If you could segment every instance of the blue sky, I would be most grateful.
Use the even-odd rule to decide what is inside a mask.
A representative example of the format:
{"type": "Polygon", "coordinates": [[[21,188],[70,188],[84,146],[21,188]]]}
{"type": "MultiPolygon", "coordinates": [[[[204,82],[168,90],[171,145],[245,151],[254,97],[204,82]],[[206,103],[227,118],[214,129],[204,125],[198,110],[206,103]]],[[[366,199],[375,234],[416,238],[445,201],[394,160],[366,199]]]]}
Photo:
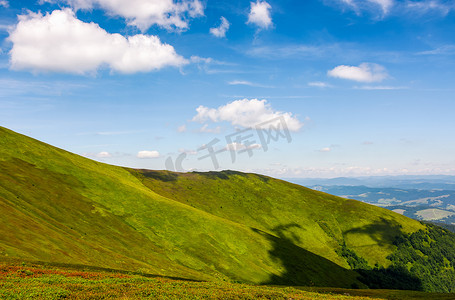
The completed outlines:
{"type": "Polygon", "coordinates": [[[212,141],[219,169],[230,169],[259,173],[279,177],[321,177],[414,174],[455,174],[455,117],[455,1],[431,0],[412,1],[384,0],[232,1],[196,0],[138,0],[126,1],[102,0],[46,0],[14,1],[0,0],[0,125],[81,155],[107,163],[138,168],[190,170],[214,170],[216,166],[207,154],[212,141]],[[261,141],[256,127],[261,124],[281,129],[276,139],[261,141]]]}

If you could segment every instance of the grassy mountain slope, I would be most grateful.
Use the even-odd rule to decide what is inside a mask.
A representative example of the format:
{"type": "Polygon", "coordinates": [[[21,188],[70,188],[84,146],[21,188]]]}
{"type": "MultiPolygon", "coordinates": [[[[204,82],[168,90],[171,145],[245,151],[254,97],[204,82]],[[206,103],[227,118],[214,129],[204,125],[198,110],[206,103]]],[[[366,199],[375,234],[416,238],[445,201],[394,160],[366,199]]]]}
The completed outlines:
{"type": "Polygon", "coordinates": [[[59,149],[0,127],[0,257],[98,266],[204,280],[231,279],[244,282],[349,287],[353,285],[362,286],[355,272],[347,269],[348,263],[339,253],[342,243],[367,260],[370,265],[377,263],[385,266],[389,263],[386,257],[394,251],[394,238],[402,233],[409,234],[425,228],[420,223],[384,209],[314,191],[282,181],[263,176],[233,172],[180,174],[163,171],[132,170],[99,163],[59,149]]]}
{"type": "Polygon", "coordinates": [[[389,211],[357,201],[337,197],[283,181],[259,175],[231,171],[181,174],[164,171],[129,170],[148,187],[156,193],[189,205],[217,216],[256,228],[276,236],[283,236],[291,240],[294,244],[320,255],[344,267],[348,266],[345,260],[335,252],[343,242],[372,265],[376,263],[387,265],[386,256],[394,251],[393,240],[402,232],[408,234],[424,227],[418,222],[389,211]]]}

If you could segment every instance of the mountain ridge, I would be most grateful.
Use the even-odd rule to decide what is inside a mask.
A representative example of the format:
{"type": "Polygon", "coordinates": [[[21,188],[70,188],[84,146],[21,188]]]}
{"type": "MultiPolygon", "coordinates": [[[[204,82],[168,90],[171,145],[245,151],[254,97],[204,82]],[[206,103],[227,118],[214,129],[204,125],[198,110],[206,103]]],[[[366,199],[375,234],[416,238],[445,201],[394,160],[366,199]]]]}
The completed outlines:
{"type": "Polygon", "coordinates": [[[347,287],[365,287],[357,272],[352,270],[348,258],[339,253],[346,247],[364,259],[370,266],[379,265],[387,267],[391,264],[388,258],[396,249],[394,242],[398,236],[412,234],[426,228],[423,224],[393,212],[356,201],[341,198],[261,175],[230,171],[199,173],[175,173],[167,171],[141,170],[112,166],[87,159],[0,127],[0,210],[3,214],[0,238],[0,256],[52,262],[83,264],[201,280],[230,280],[261,284],[309,285],[347,287]]]}

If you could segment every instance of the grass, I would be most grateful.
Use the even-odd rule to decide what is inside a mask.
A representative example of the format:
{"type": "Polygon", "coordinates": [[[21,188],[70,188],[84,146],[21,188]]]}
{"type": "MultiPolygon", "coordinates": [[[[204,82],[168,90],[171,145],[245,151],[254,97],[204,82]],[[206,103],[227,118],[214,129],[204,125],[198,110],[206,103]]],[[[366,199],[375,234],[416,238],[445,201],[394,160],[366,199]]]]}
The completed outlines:
{"type": "Polygon", "coordinates": [[[336,294],[343,295],[347,295],[362,299],[361,297],[365,297],[369,299],[379,299],[402,300],[418,300],[420,299],[425,300],[429,299],[440,300],[453,300],[454,298],[453,294],[441,293],[432,293],[413,291],[392,290],[376,289],[354,289],[332,288],[308,287],[297,287],[297,289],[322,294],[334,295],[336,294]]]}
{"type": "MultiPolygon", "coordinates": [[[[336,294],[330,295],[301,290],[294,288],[286,288],[266,286],[257,286],[224,282],[223,283],[186,281],[163,278],[149,278],[142,276],[108,272],[97,272],[80,270],[49,268],[34,264],[15,265],[7,264],[0,264],[0,299],[110,299],[114,298],[127,299],[266,299],[354,299],[354,298],[336,294]]],[[[365,297],[356,298],[358,300],[369,299],[365,297]]]]}
{"type": "Polygon", "coordinates": [[[329,286],[347,288],[352,286],[365,287],[357,278],[358,274],[350,270],[347,261],[336,252],[344,242],[372,266],[377,263],[386,266],[390,262],[385,258],[395,250],[393,242],[397,235],[415,232],[425,227],[416,221],[384,209],[352,200],[340,198],[268,177],[231,171],[181,174],[164,171],[133,170],[99,163],[65,151],[0,127],[0,259],[17,258],[27,260],[87,265],[214,282],[240,281],[245,283],[320,286],[329,286]]]}
{"type": "Polygon", "coordinates": [[[372,266],[377,263],[387,265],[386,257],[395,249],[392,244],[396,235],[413,232],[424,227],[420,223],[387,210],[357,201],[340,198],[279,180],[263,176],[230,171],[219,172],[178,174],[164,171],[130,170],[146,186],[158,194],[191,206],[214,215],[256,228],[276,236],[284,236],[293,240],[295,244],[345,267],[347,263],[335,252],[344,241],[347,246],[366,258],[372,266]]]}
{"type": "Polygon", "coordinates": [[[143,275],[137,275],[125,272],[119,272],[114,270],[104,271],[89,269],[79,266],[66,267],[62,266],[58,267],[28,262],[26,263],[11,262],[7,263],[0,263],[0,299],[41,299],[45,300],[62,299],[303,299],[353,299],[357,300],[376,299],[398,299],[402,300],[423,299],[447,300],[454,298],[450,294],[387,290],[371,290],[331,288],[262,286],[223,282],[202,282],[181,280],[159,277],[150,278],[143,275]]]}

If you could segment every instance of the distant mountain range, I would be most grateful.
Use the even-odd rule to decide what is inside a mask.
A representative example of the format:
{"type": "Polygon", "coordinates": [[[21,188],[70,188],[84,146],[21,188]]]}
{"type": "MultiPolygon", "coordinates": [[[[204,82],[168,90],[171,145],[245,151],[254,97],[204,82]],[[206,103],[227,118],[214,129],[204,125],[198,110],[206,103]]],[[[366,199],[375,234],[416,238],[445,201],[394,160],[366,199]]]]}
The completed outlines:
{"type": "Polygon", "coordinates": [[[351,177],[325,178],[286,178],[285,180],[305,186],[315,186],[319,185],[324,186],[362,186],[374,188],[390,188],[413,189],[431,190],[436,189],[455,190],[455,176],[443,175],[403,175],[399,176],[382,176],[360,177],[351,177]]]}
{"type": "Polygon", "coordinates": [[[309,179],[290,179],[290,181],[324,192],[346,198],[358,200],[367,203],[386,208],[418,220],[434,221],[451,225],[455,225],[455,176],[442,176],[389,176],[357,178],[309,179]]]}
{"type": "MultiPolygon", "coordinates": [[[[427,225],[381,207],[339,197],[266,176],[229,171],[198,173],[177,173],[165,171],[141,170],[112,166],[87,159],[0,127],[0,260],[38,261],[104,267],[174,277],[213,281],[226,280],[259,284],[408,289],[432,291],[455,291],[455,235],[438,227],[427,225]]],[[[438,199],[446,199],[438,193],[438,199]]]]}

